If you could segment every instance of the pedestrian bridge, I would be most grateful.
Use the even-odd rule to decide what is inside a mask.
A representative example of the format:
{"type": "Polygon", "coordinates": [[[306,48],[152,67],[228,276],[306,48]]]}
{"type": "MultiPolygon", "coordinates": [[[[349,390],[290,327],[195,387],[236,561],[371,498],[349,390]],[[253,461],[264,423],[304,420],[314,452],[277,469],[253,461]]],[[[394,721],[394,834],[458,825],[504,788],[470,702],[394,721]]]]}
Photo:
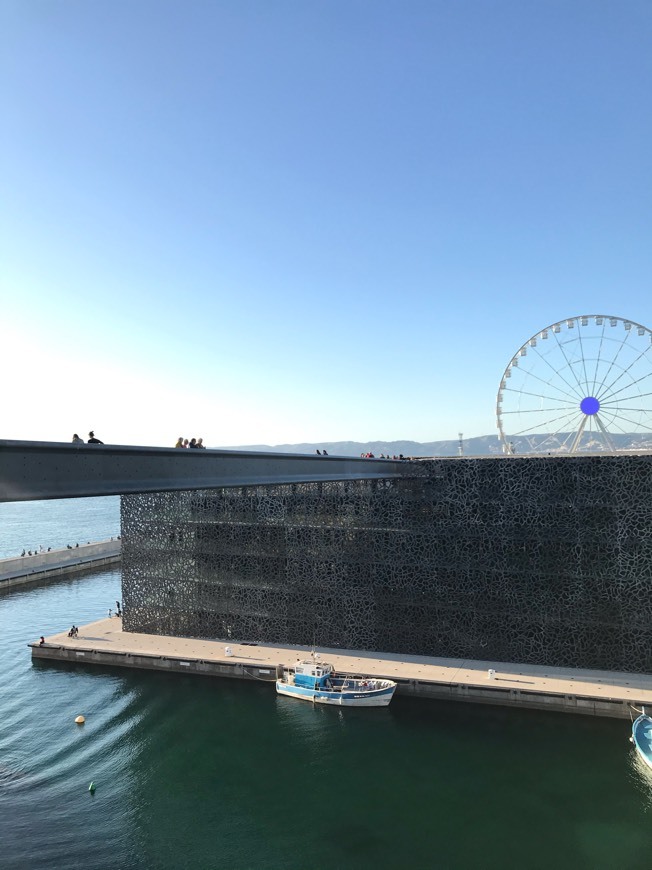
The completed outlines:
{"type": "Polygon", "coordinates": [[[407,469],[405,461],[346,457],[222,450],[203,450],[151,447],[0,440],[0,502],[8,502],[182,490],[207,489],[252,485],[397,478],[406,476],[407,469]]]}

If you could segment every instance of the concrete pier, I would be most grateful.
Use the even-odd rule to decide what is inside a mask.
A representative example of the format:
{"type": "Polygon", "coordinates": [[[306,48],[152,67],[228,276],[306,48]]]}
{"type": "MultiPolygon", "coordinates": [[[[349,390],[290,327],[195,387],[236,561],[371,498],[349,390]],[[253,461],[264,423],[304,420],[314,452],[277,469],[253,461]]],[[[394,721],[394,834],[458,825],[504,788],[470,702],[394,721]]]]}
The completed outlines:
{"type": "Polygon", "coordinates": [[[0,559],[0,594],[5,590],[28,583],[34,583],[50,578],[119,562],[121,558],[121,540],[110,540],[80,545],[71,549],[60,549],[43,552],[29,556],[0,559]]]}
{"type": "MultiPolygon", "coordinates": [[[[332,663],[338,673],[367,675],[392,679],[398,683],[397,694],[427,698],[513,706],[609,717],[629,718],[631,707],[652,706],[652,675],[585,670],[482,661],[460,660],[345,650],[319,649],[322,659],[332,663]]],[[[120,618],[103,619],[80,628],[78,638],[68,638],[67,631],[48,637],[43,646],[37,641],[30,643],[33,658],[72,663],[115,666],[274,682],[278,665],[288,666],[310,654],[305,647],[236,643],[230,640],[203,640],[123,632],[120,618]]]]}

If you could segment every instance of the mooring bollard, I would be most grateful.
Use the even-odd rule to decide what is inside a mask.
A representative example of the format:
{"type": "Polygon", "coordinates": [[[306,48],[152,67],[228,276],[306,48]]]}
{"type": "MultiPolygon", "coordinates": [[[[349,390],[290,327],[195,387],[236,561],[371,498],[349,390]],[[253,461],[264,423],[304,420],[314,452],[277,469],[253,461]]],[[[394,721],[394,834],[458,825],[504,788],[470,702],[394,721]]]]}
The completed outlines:
{"type": "Polygon", "coordinates": [[[488,672],[487,677],[488,675],[488,679],[492,680],[495,679],[496,672],[495,669],[489,669],[488,672]]]}

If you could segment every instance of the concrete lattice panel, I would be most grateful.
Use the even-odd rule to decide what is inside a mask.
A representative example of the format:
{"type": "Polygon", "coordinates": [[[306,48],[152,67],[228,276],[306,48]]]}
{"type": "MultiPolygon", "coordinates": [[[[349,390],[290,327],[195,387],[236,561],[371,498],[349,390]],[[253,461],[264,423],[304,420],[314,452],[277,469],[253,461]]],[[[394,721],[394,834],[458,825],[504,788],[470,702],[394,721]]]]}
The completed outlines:
{"type": "Polygon", "coordinates": [[[129,631],[366,650],[652,673],[652,457],[645,455],[479,458],[432,460],[406,465],[406,479],[264,486],[122,497],[124,629],[129,631]]]}

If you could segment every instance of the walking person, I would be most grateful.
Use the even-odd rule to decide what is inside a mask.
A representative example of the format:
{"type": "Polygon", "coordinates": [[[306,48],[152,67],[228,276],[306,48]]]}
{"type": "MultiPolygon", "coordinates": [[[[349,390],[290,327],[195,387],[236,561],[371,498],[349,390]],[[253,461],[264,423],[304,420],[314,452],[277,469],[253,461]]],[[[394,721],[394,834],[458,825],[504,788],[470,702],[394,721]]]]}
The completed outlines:
{"type": "Polygon", "coordinates": [[[96,438],[93,431],[90,431],[89,434],[88,444],[102,444],[105,443],[96,438]]]}

